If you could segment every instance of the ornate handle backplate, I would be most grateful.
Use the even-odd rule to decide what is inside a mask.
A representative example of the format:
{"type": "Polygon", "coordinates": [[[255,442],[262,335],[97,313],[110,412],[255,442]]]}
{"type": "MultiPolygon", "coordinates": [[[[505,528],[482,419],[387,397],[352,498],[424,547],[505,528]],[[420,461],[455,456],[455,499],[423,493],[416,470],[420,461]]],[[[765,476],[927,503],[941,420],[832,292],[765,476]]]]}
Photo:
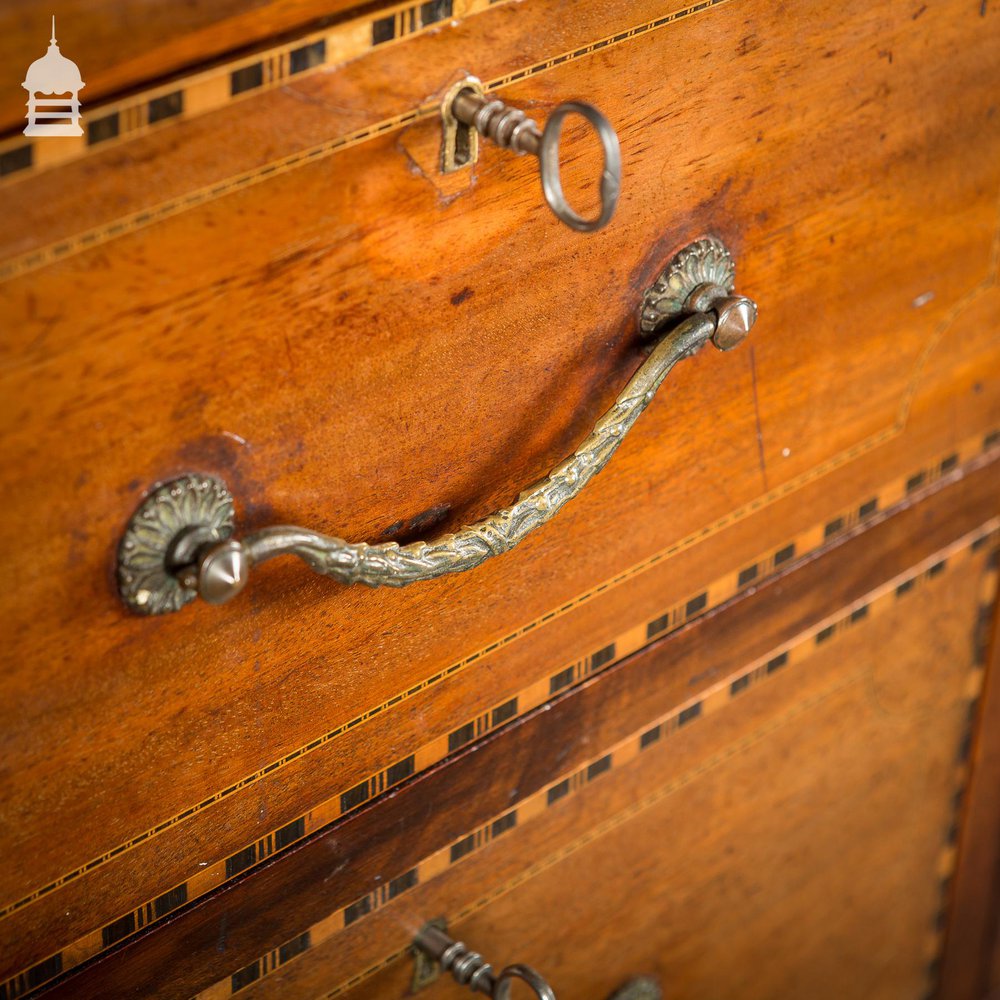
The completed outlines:
{"type": "Polygon", "coordinates": [[[233,500],[224,482],[210,475],[188,474],[154,488],[130,519],[118,550],[118,576],[121,598],[131,610],[148,615],[177,611],[197,595],[216,605],[234,598],[245,587],[251,567],[279,555],[296,555],[315,571],[343,583],[395,587],[475,568],[489,558],[507,552],[551,518],[604,467],[674,365],[699,351],[710,339],[719,350],[729,350],[744,339],[756,320],[756,305],[749,299],[732,294],[735,274],[732,259],[721,241],[710,237],[685,247],[644,295],[639,322],[642,335],[660,338],[620,395],[575,452],[540,481],[523,492],[512,505],[454,533],[410,544],[349,542],[296,526],[271,526],[237,540],[230,537],[234,528],[233,500]]]}

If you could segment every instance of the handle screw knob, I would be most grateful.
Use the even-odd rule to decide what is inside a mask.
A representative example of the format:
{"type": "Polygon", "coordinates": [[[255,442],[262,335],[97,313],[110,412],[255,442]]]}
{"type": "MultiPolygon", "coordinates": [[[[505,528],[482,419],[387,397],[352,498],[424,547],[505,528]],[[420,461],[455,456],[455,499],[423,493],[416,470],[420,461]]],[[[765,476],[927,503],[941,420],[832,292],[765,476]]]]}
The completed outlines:
{"type": "Polygon", "coordinates": [[[197,588],[200,596],[209,604],[223,604],[235,597],[244,589],[248,581],[250,564],[243,546],[237,540],[229,540],[211,548],[201,559],[197,579],[197,588]]]}
{"type": "Polygon", "coordinates": [[[748,335],[755,323],[757,316],[757,309],[754,301],[742,296],[730,296],[714,302],[712,309],[717,317],[716,330],[712,337],[712,341],[719,350],[728,351],[740,344],[748,335]]]}

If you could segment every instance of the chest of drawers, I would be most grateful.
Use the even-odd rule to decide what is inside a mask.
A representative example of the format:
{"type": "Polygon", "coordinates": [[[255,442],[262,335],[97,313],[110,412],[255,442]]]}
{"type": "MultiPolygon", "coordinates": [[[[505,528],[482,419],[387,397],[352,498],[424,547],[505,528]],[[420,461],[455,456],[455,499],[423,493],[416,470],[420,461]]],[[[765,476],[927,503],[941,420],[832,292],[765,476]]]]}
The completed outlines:
{"type": "MultiPolygon", "coordinates": [[[[983,997],[996,980],[999,709],[992,671],[1000,438],[1000,10],[990,3],[556,3],[452,1],[403,5],[301,4],[76,4],[58,12],[60,46],[84,77],[80,137],[22,136],[21,68],[44,49],[49,15],[30,3],[4,13],[0,262],[3,595],[2,995],[216,997],[457,997],[461,988],[410,948],[432,919],[497,963],[535,966],[562,1000],[603,999],[641,975],[673,997],[983,997]],[[458,169],[443,170],[443,110],[470,77],[544,125],[563,101],[586,100],[604,112],[620,142],[621,194],[612,219],[595,233],[562,226],[544,202],[537,160],[461,134],[458,169]],[[252,581],[222,607],[195,599],[196,558],[232,531],[252,581]],[[759,314],[749,338],[723,353],[705,345],[724,307],[747,309],[759,314]],[[277,525],[299,525],[350,544],[281,536],[304,560],[263,561],[277,525]],[[695,246],[677,316],[660,316],[676,254],[695,246]],[[661,387],[629,381],[670,347],[678,363],[661,387]],[[177,541],[194,510],[219,531],[177,541]],[[687,292],[711,279],[723,284],[696,309],[687,292]]],[[[562,130],[562,181],[571,203],[594,214],[601,153],[593,131],[571,117],[562,130]]]]}

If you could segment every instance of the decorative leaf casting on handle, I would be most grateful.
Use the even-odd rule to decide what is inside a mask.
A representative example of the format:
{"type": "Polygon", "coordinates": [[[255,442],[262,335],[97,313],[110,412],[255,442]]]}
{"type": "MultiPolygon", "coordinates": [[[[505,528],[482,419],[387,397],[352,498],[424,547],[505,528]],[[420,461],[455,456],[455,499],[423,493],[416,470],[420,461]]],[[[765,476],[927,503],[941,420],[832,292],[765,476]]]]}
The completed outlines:
{"type": "Polygon", "coordinates": [[[352,543],[301,528],[280,526],[266,528],[247,537],[241,544],[251,563],[255,564],[279,554],[295,554],[315,571],[346,584],[399,587],[447,574],[474,569],[488,559],[509,551],[556,514],[569,501],[578,495],[595,475],[603,469],[675,363],[696,352],[714,334],[715,324],[705,316],[694,316],[683,322],[679,328],[660,342],[574,454],[557,465],[544,479],[521,493],[515,503],[455,532],[430,540],[400,545],[394,542],[376,544],[352,543]]]}
{"type": "Polygon", "coordinates": [[[270,526],[239,541],[232,539],[232,504],[225,484],[211,476],[188,475],[157,487],[133,515],[119,548],[119,588],[126,605],[139,613],[158,614],[177,610],[198,595],[210,603],[224,603],[244,589],[251,566],[280,555],[296,555],[315,571],[345,584],[400,587],[446,574],[466,571],[515,547],[530,533],[548,521],[604,467],[674,366],[701,349],[708,340],[724,351],[744,340],[756,318],[756,307],[750,299],[732,295],[733,264],[721,241],[706,238],[682,250],[644,296],[641,312],[643,333],[655,334],[670,322],[680,320],[655,346],[607,413],[601,417],[576,451],[510,505],[471,525],[431,540],[406,544],[350,542],[296,526],[270,526]]]}

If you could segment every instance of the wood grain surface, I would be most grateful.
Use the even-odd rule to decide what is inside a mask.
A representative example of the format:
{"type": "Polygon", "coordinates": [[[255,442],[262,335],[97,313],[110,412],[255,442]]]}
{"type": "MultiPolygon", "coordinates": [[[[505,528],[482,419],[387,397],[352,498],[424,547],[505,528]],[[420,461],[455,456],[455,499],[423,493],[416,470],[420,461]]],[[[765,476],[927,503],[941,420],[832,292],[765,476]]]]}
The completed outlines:
{"type": "Polygon", "coordinates": [[[985,616],[979,625],[978,640],[987,652],[989,667],[976,721],[976,735],[971,749],[972,777],[962,808],[962,829],[941,971],[941,997],[945,1000],[975,1000],[988,996],[1000,986],[1000,978],[993,966],[996,935],[1000,932],[1000,858],[996,849],[1000,840],[1000,749],[997,738],[1000,727],[1000,645],[995,617],[985,616]]]}
{"type": "Polygon", "coordinates": [[[241,996],[401,996],[408,979],[407,944],[425,920],[444,915],[466,941],[498,962],[530,961],[550,976],[561,997],[602,998],[628,974],[656,971],[692,996],[731,996],[755,947],[761,978],[751,995],[844,995],[844,976],[854,976],[872,997],[929,985],[944,879],[954,859],[955,798],[968,776],[960,746],[969,736],[970,707],[983,677],[980,619],[996,595],[997,466],[993,465],[897,514],[603,673],[508,729],[403,786],[398,793],[343,820],[329,831],[66,982],[54,996],[231,996],[233,974],[312,929],[310,948],[249,984],[241,996]],[[342,913],[415,867],[422,878],[348,923],[342,913]],[[515,825],[453,858],[451,847],[515,808],[515,825]],[[873,955],[863,955],[886,908],[895,914],[891,933],[873,955]],[[660,738],[635,755],[635,738],[663,718],[660,738]],[[740,926],[741,961],[722,961],[733,929],[740,926]],[[586,775],[562,796],[548,793],[567,775],[586,775]],[[388,968],[345,991],[344,984],[385,962],[388,968]],[[624,841],[612,847],[598,838],[619,829],[624,841]],[[753,841],[765,852],[751,863],[744,853],[753,841]],[[613,747],[612,768],[592,768],[613,747]],[[533,902],[522,910],[516,900],[527,891],[533,902]],[[547,892],[561,897],[553,907],[541,902],[547,892]],[[661,784],[670,792],[646,801],[661,784]],[[782,947],[789,933],[800,947],[782,947]],[[528,805],[541,794],[542,811],[528,805]]]}
{"type": "MultiPolygon", "coordinates": [[[[574,4],[572,17],[534,0],[495,8],[208,112],[0,187],[0,423],[2,430],[0,565],[5,575],[0,723],[5,761],[3,848],[17,862],[0,869],[2,977],[64,953],[67,964],[101,952],[106,929],[130,914],[169,912],[177,887],[224,884],[229,860],[417,752],[514,697],[679,607],[693,618],[731,596],[750,565],[762,580],[792,558],[942,476],[954,478],[1000,441],[999,117],[995,112],[1000,10],[956,0],[934,5],[721,3],[703,8],[659,2],[574,4]],[[574,447],[642,357],[634,321],[642,292],[677,248],[709,231],[722,236],[737,257],[738,289],[759,301],[762,319],[745,348],[726,356],[706,352],[683,364],[588,493],[514,553],[470,575],[394,594],[337,588],[291,564],[268,565],[238,602],[150,621],[127,616],[114,593],[114,551],[126,520],[151,484],[192,469],[222,475],[236,492],[240,532],[272,523],[300,523],[354,540],[408,539],[457,526],[502,505],[574,447]],[[488,149],[474,171],[440,177],[435,103],[463,72],[475,72],[542,120],[558,101],[583,96],[606,110],[622,140],[625,182],[618,216],[604,232],[587,238],[559,226],[542,203],[533,161],[488,149]]],[[[567,134],[567,186],[575,193],[596,168],[583,137],[567,134]]],[[[142,78],[152,84],[164,68],[153,50],[142,78]]]]}
{"type": "MultiPolygon", "coordinates": [[[[247,3],[198,0],[180,5],[162,0],[124,3],[111,0],[68,0],[55,11],[61,53],[79,64],[86,86],[81,94],[84,105],[112,94],[201,64],[231,51],[245,49],[284,32],[319,26],[362,5],[356,0],[259,0],[247,3]]],[[[51,7],[34,0],[9,0],[0,10],[0,131],[22,129],[27,92],[20,87],[29,64],[46,53],[50,32],[51,7]]]]}

